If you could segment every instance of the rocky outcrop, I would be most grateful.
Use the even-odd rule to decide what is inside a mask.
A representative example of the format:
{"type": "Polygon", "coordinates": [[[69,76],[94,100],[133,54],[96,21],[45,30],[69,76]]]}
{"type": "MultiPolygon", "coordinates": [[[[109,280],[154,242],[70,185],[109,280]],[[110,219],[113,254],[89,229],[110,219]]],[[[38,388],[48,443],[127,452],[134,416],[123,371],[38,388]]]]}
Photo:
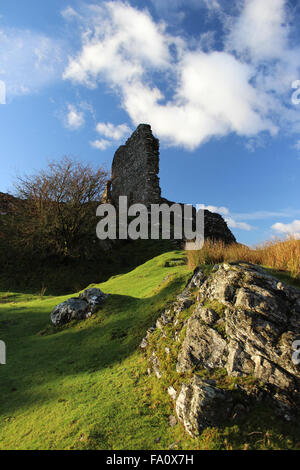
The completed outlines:
{"type": "Polygon", "coordinates": [[[236,239],[229,228],[226,222],[220,214],[214,213],[204,209],[204,233],[205,239],[220,240],[227,244],[235,243],[236,239]]]}
{"type": "Polygon", "coordinates": [[[213,274],[201,287],[198,294],[200,311],[202,302],[215,300],[225,306],[222,322],[227,346],[227,354],[226,367],[228,374],[238,376],[251,372],[258,378],[283,390],[291,392],[299,388],[299,369],[292,362],[292,345],[300,333],[300,291],[279,281],[265,272],[261,267],[245,264],[223,264],[217,268],[213,274]]]}
{"type": "Polygon", "coordinates": [[[176,412],[179,420],[183,422],[186,430],[191,436],[195,436],[208,426],[214,426],[222,424],[231,413],[233,405],[233,399],[230,392],[223,390],[217,388],[208,381],[201,379],[195,375],[189,382],[182,385],[179,395],[176,401],[176,412]]]}
{"type": "Polygon", "coordinates": [[[205,277],[200,270],[195,273],[186,288],[173,305],[162,314],[144,339],[141,346],[151,351],[150,364],[155,360],[155,373],[157,377],[168,378],[163,366],[165,361],[163,343],[175,344],[174,365],[179,379],[192,376],[188,381],[184,380],[180,390],[176,390],[170,385],[178,417],[190,434],[195,435],[206,426],[218,425],[219,421],[230,417],[236,404],[247,409],[248,400],[272,399],[278,412],[288,419],[295,417],[300,403],[300,368],[293,360],[294,342],[300,338],[300,291],[276,279],[260,267],[246,263],[225,263],[214,267],[209,276],[205,277]],[[233,385],[244,395],[244,403],[236,403],[234,391],[224,391],[224,383],[233,385]],[[153,333],[157,328],[161,330],[160,339],[155,342],[153,333]],[[215,381],[205,382],[200,378],[204,376],[215,381]],[[218,376],[222,376],[222,384],[218,383],[218,376]]]}
{"type": "Polygon", "coordinates": [[[215,329],[201,323],[201,316],[197,315],[192,315],[192,316],[188,322],[186,334],[181,350],[179,354],[176,368],[177,372],[184,372],[193,368],[195,364],[201,363],[204,367],[212,369],[217,368],[222,368],[225,364],[225,359],[227,352],[227,343],[215,329]]]}
{"type": "Polygon", "coordinates": [[[52,311],[50,315],[50,320],[54,326],[59,326],[68,323],[73,320],[80,320],[85,319],[89,317],[98,310],[98,309],[104,302],[108,294],[104,294],[100,289],[96,288],[90,288],[84,291],[78,298],[70,298],[56,306],[52,311]]]}

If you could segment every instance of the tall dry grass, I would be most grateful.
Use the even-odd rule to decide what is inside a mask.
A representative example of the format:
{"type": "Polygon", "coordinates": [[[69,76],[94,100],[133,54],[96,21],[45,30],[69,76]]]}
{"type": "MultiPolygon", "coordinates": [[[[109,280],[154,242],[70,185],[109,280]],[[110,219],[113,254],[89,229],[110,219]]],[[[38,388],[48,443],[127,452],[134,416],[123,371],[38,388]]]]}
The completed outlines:
{"type": "Polygon", "coordinates": [[[292,237],[284,240],[277,239],[263,243],[254,248],[250,248],[244,245],[236,244],[226,245],[220,241],[214,242],[209,240],[205,241],[203,248],[199,250],[187,250],[186,253],[189,267],[192,269],[202,264],[215,264],[223,262],[230,262],[243,261],[266,266],[278,270],[282,270],[288,272],[293,278],[300,278],[300,240],[292,237]]]}

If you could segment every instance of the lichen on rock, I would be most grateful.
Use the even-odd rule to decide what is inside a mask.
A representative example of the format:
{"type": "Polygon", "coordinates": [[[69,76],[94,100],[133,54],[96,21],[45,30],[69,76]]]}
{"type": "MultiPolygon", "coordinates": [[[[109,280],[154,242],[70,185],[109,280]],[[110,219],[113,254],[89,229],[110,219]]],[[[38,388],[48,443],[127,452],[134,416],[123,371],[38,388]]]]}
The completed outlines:
{"type": "Polygon", "coordinates": [[[293,342],[300,338],[300,290],[278,281],[259,266],[242,263],[224,263],[216,266],[206,278],[198,268],[184,290],[160,317],[153,328],[148,333],[146,351],[149,347],[155,360],[156,375],[167,381],[168,376],[163,369],[166,361],[166,345],[168,350],[168,357],[174,357],[174,375],[171,381],[181,385],[178,396],[171,383],[167,386],[176,401],[177,416],[190,434],[195,435],[206,426],[218,425],[220,419],[231,418],[230,406],[241,405],[235,402],[235,391],[236,387],[244,397],[243,409],[247,409],[248,404],[259,399],[272,400],[276,411],[288,419],[296,418],[300,401],[300,367],[292,362],[293,342]],[[235,383],[234,389],[224,392],[225,384],[235,383]],[[156,340],[151,339],[157,328],[161,331],[160,335],[153,336],[156,340]],[[203,382],[203,377],[207,380],[214,378],[216,382],[203,382]],[[217,380],[221,370],[222,382],[217,380]],[[222,408],[222,417],[216,412],[222,408]]]}
{"type": "Polygon", "coordinates": [[[98,308],[102,305],[107,297],[107,294],[105,294],[98,288],[88,288],[76,298],[72,297],[61,303],[56,306],[52,311],[50,315],[50,320],[54,326],[58,326],[66,324],[73,320],[80,320],[85,319],[89,317],[96,312],[98,308]]]}

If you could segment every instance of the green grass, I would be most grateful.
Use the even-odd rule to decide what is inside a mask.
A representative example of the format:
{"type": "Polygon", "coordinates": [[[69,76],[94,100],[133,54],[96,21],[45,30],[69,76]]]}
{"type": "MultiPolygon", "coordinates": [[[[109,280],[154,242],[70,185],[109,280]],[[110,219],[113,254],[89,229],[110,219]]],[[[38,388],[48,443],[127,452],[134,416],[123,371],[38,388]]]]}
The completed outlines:
{"type": "MultiPolygon", "coordinates": [[[[147,363],[138,346],[146,330],[183,288],[192,273],[182,261],[185,255],[181,252],[175,251],[158,256],[126,274],[118,275],[99,285],[102,290],[110,295],[102,309],[90,319],[72,324],[57,330],[49,326],[49,314],[54,306],[69,296],[58,297],[8,292],[0,294],[0,338],[7,344],[7,365],[0,367],[0,449],[168,449],[171,444],[176,449],[276,448],[298,448],[299,430],[277,419],[269,409],[259,406],[243,421],[232,422],[222,428],[209,428],[197,439],[190,439],[180,423],[172,428],[168,425],[168,416],[175,413],[171,400],[166,391],[169,382],[165,377],[160,381],[147,374],[147,363]]],[[[174,364],[170,364],[166,365],[171,374],[174,364]]]]}
{"type": "Polygon", "coordinates": [[[0,338],[7,343],[7,366],[1,366],[0,448],[79,448],[96,446],[100,448],[144,448],[152,442],[147,441],[145,428],[154,433],[157,418],[148,413],[148,405],[143,406],[147,375],[141,375],[140,364],[144,357],[136,351],[145,331],[164,308],[183,287],[190,273],[185,265],[178,267],[161,267],[161,262],[170,258],[182,259],[182,253],[175,253],[159,256],[127,274],[114,277],[99,286],[110,295],[104,308],[91,319],[73,324],[51,334],[52,329],[47,328],[50,312],[55,305],[68,297],[41,297],[11,293],[2,294],[0,301],[0,338]]]}
{"type": "Polygon", "coordinates": [[[264,270],[269,274],[275,277],[279,280],[299,289],[300,289],[300,279],[298,278],[293,277],[286,271],[282,270],[278,270],[265,266],[263,266],[264,270]]]}

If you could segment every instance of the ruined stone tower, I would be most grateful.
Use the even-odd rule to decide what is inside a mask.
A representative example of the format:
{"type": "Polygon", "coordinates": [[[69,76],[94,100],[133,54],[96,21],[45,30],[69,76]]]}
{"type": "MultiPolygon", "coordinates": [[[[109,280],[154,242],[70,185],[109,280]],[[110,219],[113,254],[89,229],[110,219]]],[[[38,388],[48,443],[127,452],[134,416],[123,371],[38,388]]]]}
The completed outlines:
{"type": "Polygon", "coordinates": [[[152,134],[150,125],[140,124],[125,144],[119,147],[114,156],[111,172],[111,179],[106,188],[103,198],[112,202],[117,206],[119,197],[125,195],[128,197],[128,204],[141,203],[148,205],[152,203],[160,203],[161,199],[161,192],[158,175],[159,171],[159,141],[152,134]]]}
{"type": "MultiPolygon", "coordinates": [[[[142,203],[146,205],[165,203],[169,205],[174,204],[161,196],[161,189],[159,183],[159,141],[153,136],[150,125],[146,124],[140,124],[125,144],[119,147],[115,153],[112,164],[111,177],[106,186],[101,202],[108,203],[118,206],[119,196],[128,196],[128,205],[135,203],[142,203]]],[[[226,243],[230,243],[235,242],[235,238],[221,215],[205,210],[204,216],[205,236],[207,238],[218,240],[222,240],[226,243]]]]}

